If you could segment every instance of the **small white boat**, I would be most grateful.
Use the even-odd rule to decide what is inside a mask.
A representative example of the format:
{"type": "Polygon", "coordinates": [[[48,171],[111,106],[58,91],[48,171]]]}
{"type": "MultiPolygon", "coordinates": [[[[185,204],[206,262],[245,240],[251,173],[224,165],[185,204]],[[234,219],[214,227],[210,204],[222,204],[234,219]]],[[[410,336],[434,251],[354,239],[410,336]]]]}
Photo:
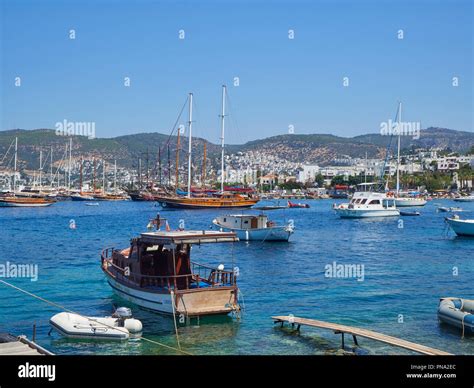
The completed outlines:
{"type": "Polygon", "coordinates": [[[471,195],[462,197],[455,198],[454,201],[461,202],[474,202],[474,196],[472,193],[471,195]]]}
{"type": "Polygon", "coordinates": [[[132,318],[130,309],[121,306],[111,317],[86,317],[76,314],[66,312],[62,312],[55,315],[50,319],[50,325],[63,336],[70,338],[103,339],[120,340],[124,340],[128,339],[132,336],[138,336],[142,330],[142,324],[139,320],[132,318]]]}
{"type": "Polygon", "coordinates": [[[474,300],[463,299],[459,298],[441,298],[438,310],[438,320],[444,323],[461,329],[464,334],[474,334],[474,300]]]}
{"type": "Polygon", "coordinates": [[[341,204],[340,205],[334,204],[333,208],[341,218],[359,218],[380,217],[399,216],[400,212],[396,207],[394,200],[394,198],[389,197],[384,193],[374,191],[376,183],[366,183],[358,185],[360,189],[360,191],[355,192],[350,202],[341,204]]]}
{"type": "Polygon", "coordinates": [[[99,206],[99,203],[95,202],[91,202],[93,203],[85,203],[86,206],[99,206]]]}
{"type": "Polygon", "coordinates": [[[413,212],[404,211],[400,211],[400,215],[403,216],[420,216],[421,214],[421,213],[417,211],[413,212]]]}
{"type": "Polygon", "coordinates": [[[404,207],[408,207],[425,206],[427,202],[424,198],[418,197],[401,197],[399,196],[394,198],[395,204],[397,208],[404,207]]]}
{"type": "Polygon", "coordinates": [[[262,215],[226,215],[218,217],[213,220],[213,224],[217,226],[222,232],[235,232],[239,240],[248,241],[288,241],[292,233],[294,233],[294,227],[290,224],[280,226],[271,221],[269,221],[266,215],[260,214],[262,215]]]}
{"type": "Polygon", "coordinates": [[[455,215],[451,218],[446,218],[446,221],[457,235],[462,236],[467,236],[474,237],[474,219],[463,219],[465,220],[460,219],[458,215],[455,215]]]}
{"type": "Polygon", "coordinates": [[[441,212],[459,212],[463,211],[463,209],[458,207],[438,207],[437,210],[441,212]]]}

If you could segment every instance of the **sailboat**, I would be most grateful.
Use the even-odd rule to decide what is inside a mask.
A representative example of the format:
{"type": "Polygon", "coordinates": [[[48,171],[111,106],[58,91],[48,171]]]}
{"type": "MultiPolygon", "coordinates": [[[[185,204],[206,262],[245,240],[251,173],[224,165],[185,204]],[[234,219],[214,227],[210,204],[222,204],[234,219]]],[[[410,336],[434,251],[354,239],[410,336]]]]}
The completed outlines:
{"type": "Polygon", "coordinates": [[[191,186],[192,176],[192,161],[191,157],[192,147],[192,117],[193,95],[191,92],[189,95],[189,119],[188,123],[189,133],[188,156],[188,179],[186,196],[158,197],[156,199],[164,208],[168,207],[177,208],[195,209],[210,208],[247,208],[256,204],[260,199],[239,194],[235,194],[224,191],[224,164],[225,144],[224,140],[225,118],[225,108],[226,86],[222,85],[222,102],[221,127],[221,192],[197,197],[192,197],[192,190],[191,186]]]}
{"type": "Polygon", "coordinates": [[[401,139],[401,120],[402,104],[403,103],[399,102],[398,113],[398,134],[397,157],[396,185],[396,193],[387,193],[387,196],[393,197],[395,204],[397,208],[402,207],[424,206],[428,202],[423,197],[412,195],[408,192],[404,193],[400,191],[400,161],[401,139]]]}
{"type": "Polygon", "coordinates": [[[93,201],[94,197],[89,193],[83,192],[83,159],[81,156],[80,163],[80,184],[79,182],[80,189],[79,193],[75,193],[70,196],[71,200],[76,201],[93,201]]]}
{"type": "Polygon", "coordinates": [[[0,207],[44,207],[52,205],[55,201],[54,199],[42,197],[24,196],[16,196],[16,177],[17,169],[18,147],[18,139],[16,136],[15,141],[14,170],[12,193],[13,194],[0,197],[0,207]]]}

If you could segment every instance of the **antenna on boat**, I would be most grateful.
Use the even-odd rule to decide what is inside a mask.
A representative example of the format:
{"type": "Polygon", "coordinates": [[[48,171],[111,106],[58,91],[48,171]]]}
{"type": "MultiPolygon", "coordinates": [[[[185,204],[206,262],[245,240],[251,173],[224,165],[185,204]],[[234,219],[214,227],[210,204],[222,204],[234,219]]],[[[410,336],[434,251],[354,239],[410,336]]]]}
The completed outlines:
{"type": "Polygon", "coordinates": [[[191,174],[192,146],[192,113],[193,97],[193,93],[189,93],[189,123],[188,121],[189,127],[189,134],[188,155],[188,178],[187,197],[190,198],[191,196],[191,174]]]}
{"type": "Polygon", "coordinates": [[[221,119],[221,190],[223,193],[224,189],[224,163],[225,143],[224,139],[225,129],[225,105],[226,89],[226,85],[222,85],[222,114],[220,115],[221,119]]]}

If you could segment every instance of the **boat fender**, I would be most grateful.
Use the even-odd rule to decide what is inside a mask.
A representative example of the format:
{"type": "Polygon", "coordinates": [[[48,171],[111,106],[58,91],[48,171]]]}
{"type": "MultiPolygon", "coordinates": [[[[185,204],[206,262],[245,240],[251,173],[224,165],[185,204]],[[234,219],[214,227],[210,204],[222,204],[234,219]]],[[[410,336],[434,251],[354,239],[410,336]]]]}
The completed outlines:
{"type": "Polygon", "coordinates": [[[124,324],[124,328],[125,328],[132,334],[134,334],[142,332],[143,328],[141,321],[138,320],[133,318],[129,318],[131,319],[125,319],[124,324]]]}

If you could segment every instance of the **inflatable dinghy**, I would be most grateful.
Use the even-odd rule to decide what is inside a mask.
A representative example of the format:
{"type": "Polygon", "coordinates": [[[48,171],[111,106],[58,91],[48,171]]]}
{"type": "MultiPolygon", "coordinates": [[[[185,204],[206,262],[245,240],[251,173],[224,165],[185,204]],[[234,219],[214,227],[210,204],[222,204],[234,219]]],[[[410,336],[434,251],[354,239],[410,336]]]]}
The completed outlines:
{"type": "Polygon", "coordinates": [[[441,298],[438,310],[438,319],[442,322],[455,327],[462,329],[464,334],[474,334],[474,300],[463,299],[459,298],[441,298]]]}
{"type": "Polygon", "coordinates": [[[101,339],[124,340],[138,336],[142,329],[142,324],[139,320],[132,318],[131,311],[129,308],[122,307],[117,309],[115,313],[110,317],[86,317],[76,314],[66,312],[62,312],[55,315],[50,319],[51,326],[62,335],[69,338],[101,339]]]}

